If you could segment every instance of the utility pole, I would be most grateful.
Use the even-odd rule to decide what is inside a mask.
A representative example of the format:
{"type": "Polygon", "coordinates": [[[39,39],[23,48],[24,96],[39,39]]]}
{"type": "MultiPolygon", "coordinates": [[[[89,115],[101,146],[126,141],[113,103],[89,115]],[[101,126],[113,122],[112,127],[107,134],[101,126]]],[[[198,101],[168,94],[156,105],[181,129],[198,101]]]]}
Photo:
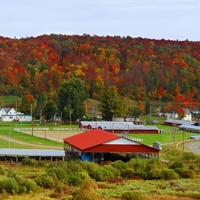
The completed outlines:
{"type": "Polygon", "coordinates": [[[185,131],[185,127],[183,127],[183,151],[183,153],[185,149],[184,148],[185,148],[184,145],[185,145],[184,142],[184,137],[185,131]]]}
{"type": "Polygon", "coordinates": [[[171,129],[169,127],[168,140],[168,148],[170,151],[170,141],[171,133],[171,129]]]}
{"type": "Polygon", "coordinates": [[[31,118],[32,124],[31,122],[32,126],[32,137],[33,135],[33,122],[32,109],[32,103],[31,105],[31,118]]]}
{"type": "Polygon", "coordinates": [[[9,131],[9,149],[10,147],[10,129],[9,131]]]}

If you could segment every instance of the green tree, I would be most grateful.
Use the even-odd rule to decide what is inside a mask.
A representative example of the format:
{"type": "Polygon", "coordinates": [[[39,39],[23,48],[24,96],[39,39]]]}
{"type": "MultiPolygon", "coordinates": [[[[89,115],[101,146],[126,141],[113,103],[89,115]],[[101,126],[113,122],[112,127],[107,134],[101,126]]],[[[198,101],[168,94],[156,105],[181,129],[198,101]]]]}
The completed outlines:
{"type": "Polygon", "coordinates": [[[55,114],[57,109],[57,107],[54,101],[52,99],[50,100],[49,100],[44,108],[43,113],[44,116],[45,114],[45,119],[48,120],[52,118],[55,114]]]}
{"type": "Polygon", "coordinates": [[[136,106],[132,108],[134,109],[131,110],[132,117],[133,115],[136,119],[137,118],[143,113],[143,110],[139,107],[136,106]]]}
{"type": "Polygon", "coordinates": [[[125,104],[122,98],[118,93],[115,86],[110,86],[103,95],[100,102],[100,108],[102,112],[103,119],[108,120],[113,120],[111,119],[115,116],[120,116],[124,115],[125,109],[125,104]]]}
{"type": "Polygon", "coordinates": [[[25,114],[31,114],[31,108],[32,110],[31,105],[31,104],[27,96],[25,94],[22,98],[22,100],[20,106],[20,112],[24,113],[25,114]]]}
{"type": "Polygon", "coordinates": [[[41,93],[43,94],[40,94],[37,100],[37,104],[35,109],[34,116],[38,118],[40,117],[41,113],[45,106],[47,102],[47,97],[46,93],[41,93]]]}
{"type": "Polygon", "coordinates": [[[84,103],[87,98],[86,88],[83,81],[82,80],[78,78],[73,77],[69,80],[65,80],[59,89],[58,94],[58,105],[59,109],[62,113],[63,114],[62,117],[64,120],[68,120],[71,118],[72,121],[74,121],[83,117],[85,113],[85,105],[84,103]]]}

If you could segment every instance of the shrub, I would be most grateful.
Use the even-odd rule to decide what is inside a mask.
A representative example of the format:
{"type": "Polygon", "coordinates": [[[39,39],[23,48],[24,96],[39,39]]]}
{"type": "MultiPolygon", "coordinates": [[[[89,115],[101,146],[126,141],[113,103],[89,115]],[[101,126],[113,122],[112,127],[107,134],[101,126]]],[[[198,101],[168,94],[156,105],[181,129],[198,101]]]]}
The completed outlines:
{"type": "Polygon", "coordinates": [[[189,169],[184,169],[180,171],[179,174],[182,178],[195,178],[195,176],[196,176],[194,171],[189,169]]]}
{"type": "Polygon", "coordinates": [[[95,180],[98,181],[107,181],[113,179],[115,177],[113,173],[104,167],[100,167],[99,169],[95,171],[94,176],[95,180]]]}
{"type": "Polygon", "coordinates": [[[196,166],[195,168],[195,165],[189,165],[189,169],[191,170],[195,170],[196,166]]]}
{"type": "Polygon", "coordinates": [[[1,180],[0,181],[0,193],[2,193],[5,187],[5,180],[3,179],[1,180]]]}
{"type": "Polygon", "coordinates": [[[94,178],[94,174],[95,172],[99,167],[100,166],[96,163],[85,161],[81,163],[82,168],[86,171],[87,171],[90,177],[93,178],[94,178]]]}
{"type": "Polygon", "coordinates": [[[4,169],[0,166],[0,175],[5,175],[5,173],[4,169]]]}
{"type": "Polygon", "coordinates": [[[8,178],[6,182],[5,188],[3,189],[7,190],[5,191],[11,194],[17,194],[19,192],[19,188],[18,184],[14,178],[8,178]]]}
{"type": "Polygon", "coordinates": [[[132,158],[128,163],[128,165],[136,171],[145,171],[146,169],[146,165],[148,160],[147,159],[137,158],[132,158]]]}
{"type": "Polygon", "coordinates": [[[147,172],[143,171],[139,171],[134,173],[136,177],[137,176],[138,176],[143,179],[147,179],[148,177],[148,176],[147,172]]]}
{"type": "Polygon", "coordinates": [[[34,159],[28,158],[27,157],[22,160],[22,164],[28,166],[37,166],[38,165],[38,161],[34,159]]]}
{"type": "Polygon", "coordinates": [[[165,168],[163,170],[162,168],[161,174],[161,178],[167,180],[171,180],[180,178],[179,177],[179,176],[173,169],[169,169],[165,168]]]}
{"type": "Polygon", "coordinates": [[[47,188],[53,188],[55,183],[54,182],[52,177],[46,174],[42,175],[41,175],[37,177],[35,181],[36,181],[36,182],[40,187],[47,188]]]}
{"type": "Polygon", "coordinates": [[[34,180],[30,180],[28,179],[26,180],[21,184],[26,188],[27,193],[28,192],[32,192],[30,191],[34,192],[38,191],[39,187],[38,186],[34,180]]]}
{"type": "Polygon", "coordinates": [[[82,184],[83,180],[80,174],[81,173],[75,172],[73,172],[69,174],[68,177],[68,184],[71,186],[80,186],[82,184]]]}
{"type": "Polygon", "coordinates": [[[142,196],[144,195],[140,193],[135,191],[129,191],[127,192],[126,192],[122,194],[120,199],[123,200],[145,200],[144,196],[142,196]]]}
{"type": "Polygon", "coordinates": [[[55,166],[54,168],[48,169],[47,172],[51,177],[51,174],[55,174],[58,180],[62,181],[65,180],[67,175],[63,168],[59,167],[56,168],[55,166]]]}
{"type": "Polygon", "coordinates": [[[155,169],[151,169],[149,173],[148,174],[148,178],[151,179],[160,179],[162,176],[161,177],[162,173],[161,174],[162,170],[157,168],[155,169]]]}
{"type": "Polygon", "coordinates": [[[183,167],[183,162],[179,161],[174,161],[169,167],[170,169],[183,168],[184,166],[183,167]]]}
{"type": "Polygon", "coordinates": [[[134,170],[132,168],[128,168],[124,170],[121,175],[122,175],[123,178],[132,178],[134,175],[134,170]]]}
{"type": "Polygon", "coordinates": [[[74,200],[92,200],[96,199],[100,200],[101,198],[98,192],[98,187],[97,183],[93,180],[92,179],[88,179],[84,181],[82,187],[81,186],[80,190],[76,190],[72,193],[73,199],[74,200]]]}
{"type": "Polygon", "coordinates": [[[115,177],[121,176],[119,175],[121,174],[119,170],[115,168],[110,164],[108,165],[104,165],[104,168],[111,172],[115,177]]]}

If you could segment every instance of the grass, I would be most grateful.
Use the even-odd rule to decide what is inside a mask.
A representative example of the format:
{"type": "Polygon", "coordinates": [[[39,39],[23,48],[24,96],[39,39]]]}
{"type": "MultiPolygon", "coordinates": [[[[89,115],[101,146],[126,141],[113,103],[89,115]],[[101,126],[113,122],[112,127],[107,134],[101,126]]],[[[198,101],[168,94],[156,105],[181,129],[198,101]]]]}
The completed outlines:
{"type": "MultiPolygon", "coordinates": [[[[24,142],[33,144],[49,146],[63,146],[63,144],[54,141],[48,140],[41,138],[35,137],[31,135],[24,134],[14,131],[14,128],[31,128],[32,126],[33,125],[29,122],[22,122],[24,123],[16,122],[0,122],[0,135],[2,135],[13,138],[24,142]]],[[[159,129],[160,129],[164,130],[162,134],[135,134],[129,133],[130,138],[131,137],[143,139],[143,144],[147,145],[151,145],[155,142],[160,142],[162,146],[166,146],[163,148],[168,148],[171,144],[179,142],[183,140],[183,132],[177,128],[172,127],[164,125],[156,124],[155,126],[159,129]]],[[[49,128],[49,130],[53,130],[54,126],[55,127],[69,128],[69,125],[56,126],[47,124],[46,126],[42,125],[40,126],[39,122],[35,121],[34,124],[37,125],[33,127],[45,128],[49,128]]],[[[33,148],[29,146],[11,143],[12,148],[24,148],[33,148]]],[[[189,132],[185,132],[184,134],[184,138],[185,140],[191,136],[194,135],[198,135],[200,134],[189,132]]],[[[0,140],[1,141],[0,146],[1,148],[5,148],[8,147],[8,142],[3,140],[0,140]]],[[[76,125],[72,125],[71,128],[78,128],[78,126],[76,125]]]]}
{"type": "Polygon", "coordinates": [[[16,102],[17,102],[21,101],[21,97],[12,95],[7,95],[9,96],[1,96],[0,99],[4,101],[2,102],[5,104],[16,102]]]}
{"type": "Polygon", "coordinates": [[[164,196],[166,197],[162,199],[172,199],[174,195],[177,198],[186,197],[190,196],[191,197],[200,197],[200,190],[199,186],[200,182],[200,179],[181,179],[177,180],[172,180],[168,181],[164,180],[133,180],[123,181],[122,183],[112,184],[113,185],[106,183],[101,183],[101,186],[104,185],[103,189],[100,189],[101,194],[108,197],[113,199],[119,197],[123,192],[128,191],[136,191],[143,194],[146,198],[147,199],[151,199],[154,195],[154,199],[158,199],[159,196],[164,196]]]}
{"type": "MultiPolygon", "coordinates": [[[[155,124],[157,125],[152,125],[155,126],[159,129],[161,129],[163,130],[162,134],[131,134],[130,132],[129,136],[137,138],[139,138],[143,139],[143,143],[147,145],[151,145],[155,142],[159,142],[166,145],[170,143],[175,143],[179,142],[183,140],[183,132],[182,130],[178,130],[178,128],[173,127],[165,125],[161,125],[155,124]]],[[[195,135],[199,135],[198,133],[188,132],[184,132],[184,140],[186,140],[191,136],[195,135]]]]}
{"type": "MultiPolygon", "coordinates": [[[[23,128],[27,127],[31,128],[31,123],[23,123],[21,127],[21,125],[14,122],[1,122],[0,125],[0,135],[6,136],[11,138],[16,139],[23,142],[33,144],[47,146],[63,147],[63,143],[61,143],[36,137],[31,135],[21,133],[14,131],[14,128],[23,128]]],[[[19,144],[12,142],[10,142],[10,147],[13,148],[17,148],[34,149],[38,147],[34,147],[27,145],[23,144],[19,144]]],[[[1,139],[0,148],[8,148],[9,144],[9,142],[1,139]]],[[[43,127],[45,127],[44,125],[43,127]]]]}

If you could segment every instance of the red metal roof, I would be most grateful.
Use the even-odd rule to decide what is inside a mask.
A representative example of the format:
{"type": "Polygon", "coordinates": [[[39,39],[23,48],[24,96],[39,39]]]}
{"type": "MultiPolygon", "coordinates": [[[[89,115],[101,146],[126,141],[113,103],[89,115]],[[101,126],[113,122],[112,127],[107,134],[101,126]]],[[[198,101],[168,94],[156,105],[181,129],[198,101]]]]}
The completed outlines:
{"type": "Polygon", "coordinates": [[[94,129],[89,131],[72,136],[64,139],[64,142],[69,144],[69,145],[74,147],[78,149],[83,152],[134,152],[139,153],[137,152],[152,153],[157,153],[160,151],[158,150],[153,148],[125,138],[123,138],[119,136],[109,132],[98,129],[94,129]],[[122,140],[126,140],[123,144],[122,140]]]}
{"type": "Polygon", "coordinates": [[[112,133],[108,132],[98,129],[93,129],[93,130],[78,134],[64,139],[64,142],[69,144],[75,147],[80,150],[84,151],[84,150],[101,144],[107,142],[120,138],[121,137],[112,133]]]}

